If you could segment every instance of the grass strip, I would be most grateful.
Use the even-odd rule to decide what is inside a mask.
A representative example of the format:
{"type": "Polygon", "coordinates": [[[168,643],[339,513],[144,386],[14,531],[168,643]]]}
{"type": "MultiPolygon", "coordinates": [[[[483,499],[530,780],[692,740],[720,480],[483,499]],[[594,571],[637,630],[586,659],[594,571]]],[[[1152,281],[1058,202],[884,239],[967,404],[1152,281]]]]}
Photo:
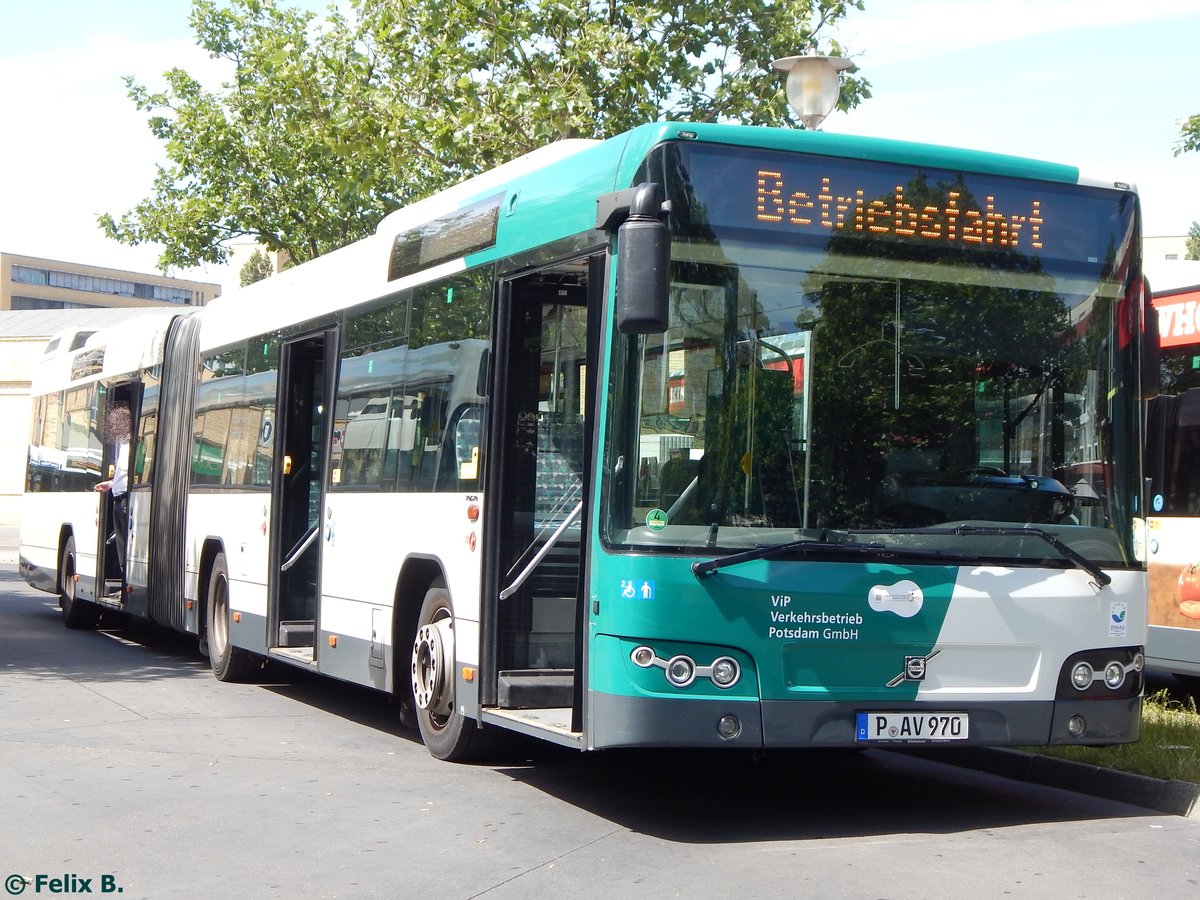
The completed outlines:
{"type": "Polygon", "coordinates": [[[1143,699],[1141,738],[1137,743],[1104,747],[1059,746],[1027,748],[1036,753],[1160,779],[1171,779],[1200,784],[1200,712],[1193,697],[1189,695],[1182,700],[1172,699],[1165,688],[1143,699]]]}

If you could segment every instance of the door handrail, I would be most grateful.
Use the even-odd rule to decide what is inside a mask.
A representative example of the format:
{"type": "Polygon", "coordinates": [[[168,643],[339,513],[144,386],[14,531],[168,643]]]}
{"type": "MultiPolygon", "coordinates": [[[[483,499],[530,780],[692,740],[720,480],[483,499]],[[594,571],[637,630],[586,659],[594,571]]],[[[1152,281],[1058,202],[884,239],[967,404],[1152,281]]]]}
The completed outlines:
{"type": "Polygon", "coordinates": [[[313,526],[300,541],[290,552],[287,559],[280,567],[280,572],[286,572],[297,562],[299,558],[308,548],[313,543],[320,531],[320,524],[313,526]]]}
{"type": "Polygon", "coordinates": [[[509,586],[500,592],[500,599],[505,600],[519,589],[562,536],[565,531],[579,518],[583,507],[582,499],[530,561],[525,568],[509,586]]]}

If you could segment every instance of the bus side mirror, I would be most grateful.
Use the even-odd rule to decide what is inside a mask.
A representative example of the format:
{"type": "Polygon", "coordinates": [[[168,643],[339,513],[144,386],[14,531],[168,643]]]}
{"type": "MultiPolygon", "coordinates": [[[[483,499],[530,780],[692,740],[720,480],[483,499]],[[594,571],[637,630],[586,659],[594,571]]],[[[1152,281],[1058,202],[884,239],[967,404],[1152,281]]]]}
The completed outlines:
{"type": "Polygon", "coordinates": [[[661,187],[655,183],[642,183],[632,189],[601,196],[598,200],[597,226],[611,232],[616,227],[617,247],[616,323],[620,332],[630,334],[652,334],[667,331],[669,304],[670,229],[664,220],[670,206],[664,202],[661,187]]]}

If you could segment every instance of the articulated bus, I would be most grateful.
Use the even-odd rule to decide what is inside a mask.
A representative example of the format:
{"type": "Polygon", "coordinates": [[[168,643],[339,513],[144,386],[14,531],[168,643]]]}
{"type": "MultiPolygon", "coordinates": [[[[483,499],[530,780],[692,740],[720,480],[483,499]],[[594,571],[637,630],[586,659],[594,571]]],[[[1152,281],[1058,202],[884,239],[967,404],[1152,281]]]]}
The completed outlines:
{"type": "Polygon", "coordinates": [[[506,729],[582,750],[627,747],[851,747],[945,741],[949,745],[1113,744],[1138,739],[1147,620],[1141,401],[1158,361],[1145,349],[1139,201],[1130,185],[1084,178],[1071,167],[979,152],[805,131],[657,122],[603,142],[561,141],[387,216],[372,236],[185,314],[152,318],[48,354],[37,392],[20,562],[28,582],[58,594],[67,626],[91,627],[113,610],[196,635],[219,680],[252,679],[269,660],[388,692],[437,758],[464,759],[506,729]],[[111,554],[112,502],[92,488],[116,462],[99,434],[107,410],[123,404],[133,411],[128,565],[111,554]]]}
{"type": "Polygon", "coordinates": [[[1147,414],[1147,474],[1149,481],[1149,591],[1150,601],[1147,658],[1150,665],[1167,670],[1184,680],[1200,684],[1200,285],[1154,292],[1152,302],[1158,313],[1163,393],[1149,402],[1147,414]]]}

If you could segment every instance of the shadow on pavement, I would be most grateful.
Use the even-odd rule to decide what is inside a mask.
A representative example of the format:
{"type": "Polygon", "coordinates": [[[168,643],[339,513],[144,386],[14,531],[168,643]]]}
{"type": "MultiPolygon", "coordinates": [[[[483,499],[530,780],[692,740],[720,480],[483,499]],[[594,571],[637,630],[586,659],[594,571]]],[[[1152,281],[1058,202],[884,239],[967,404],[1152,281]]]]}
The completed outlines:
{"type": "Polygon", "coordinates": [[[885,751],[775,751],[767,753],[664,751],[608,751],[592,755],[544,754],[522,767],[497,767],[512,778],[641,833],[683,843],[714,843],[835,839],[849,836],[976,831],[1040,823],[1154,815],[1149,811],[1021,783],[885,751]]]}

